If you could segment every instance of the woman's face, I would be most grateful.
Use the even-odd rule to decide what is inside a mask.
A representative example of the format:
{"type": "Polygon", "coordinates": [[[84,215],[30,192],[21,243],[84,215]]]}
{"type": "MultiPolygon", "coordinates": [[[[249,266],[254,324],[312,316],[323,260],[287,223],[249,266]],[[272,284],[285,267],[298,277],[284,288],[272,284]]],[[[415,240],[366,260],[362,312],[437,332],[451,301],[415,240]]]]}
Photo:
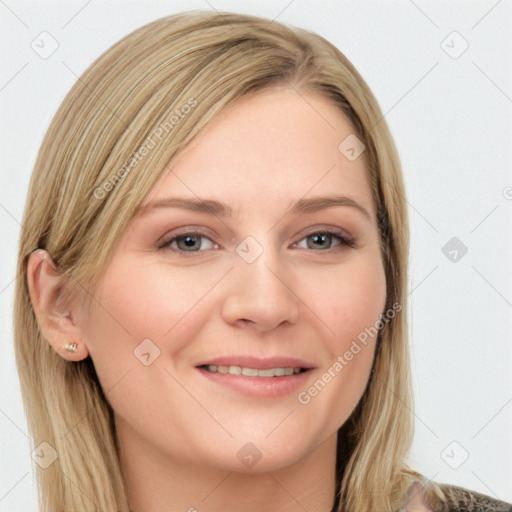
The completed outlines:
{"type": "Polygon", "coordinates": [[[114,410],[122,443],[162,461],[168,460],[238,471],[266,471],[285,467],[314,453],[346,420],[364,392],[373,360],[376,339],[367,334],[384,312],[386,288],[375,215],[364,162],[351,138],[339,147],[354,131],[336,106],[319,96],[286,89],[272,89],[241,100],[218,117],[157,183],[123,234],[97,292],[91,313],[82,312],[75,318],[108,399],[114,410]]]}

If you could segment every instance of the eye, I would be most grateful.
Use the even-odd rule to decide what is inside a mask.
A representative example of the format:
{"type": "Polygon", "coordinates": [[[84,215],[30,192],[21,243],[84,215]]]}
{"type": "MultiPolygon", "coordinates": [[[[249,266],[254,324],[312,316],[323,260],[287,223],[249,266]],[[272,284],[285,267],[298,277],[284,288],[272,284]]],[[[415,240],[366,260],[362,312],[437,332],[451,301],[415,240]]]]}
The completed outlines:
{"type": "MultiPolygon", "coordinates": [[[[220,246],[211,240],[206,234],[195,231],[190,231],[179,233],[172,233],[166,236],[157,245],[158,249],[163,250],[169,249],[181,253],[188,253],[201,252],[205,250],[218,249],[220,246]]],[[[318,251],[326,251],[341,246],[355,247],[355,240],[340,230],[320,230],[311,233],[293,245],[294,248],[307,249],[312,249],[318,251]]]]}
{"type": "Polygon", "coordinates": [[[341,245],[352,247],[355,245],[354,240],[339,231],[326,230],[322,230],[310,234],[294,245],[294,247],[324,251],[324,250],[328,250],[341,245]]]}
{"type": "Polygon", "coordinates": [[[180,234],[170,235],[164,238],[158,245],[158,249],[165,249],[170,248],[170,249],[182,252],[199,252],[202,250],[218,248],[218,244],[216,244],[209,238],[205,235],[199,232],[188,232],[180,234]]]}

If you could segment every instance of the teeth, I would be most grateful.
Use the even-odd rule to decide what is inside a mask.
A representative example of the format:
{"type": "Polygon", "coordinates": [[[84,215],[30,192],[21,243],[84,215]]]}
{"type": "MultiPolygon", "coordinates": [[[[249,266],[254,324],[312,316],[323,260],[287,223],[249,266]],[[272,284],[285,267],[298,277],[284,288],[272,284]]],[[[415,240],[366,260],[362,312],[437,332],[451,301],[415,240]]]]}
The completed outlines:
{"type": "Polygon", "coordinates": [[[236,375],[241,375],[251,377],[262,377],[267,378],[277,376],[288,376],[302,372],[300,367],[292,368],[286,368],[258,369],[235,366],[209,365],[204,368],[211,372],[218,373],[236,375]]]}

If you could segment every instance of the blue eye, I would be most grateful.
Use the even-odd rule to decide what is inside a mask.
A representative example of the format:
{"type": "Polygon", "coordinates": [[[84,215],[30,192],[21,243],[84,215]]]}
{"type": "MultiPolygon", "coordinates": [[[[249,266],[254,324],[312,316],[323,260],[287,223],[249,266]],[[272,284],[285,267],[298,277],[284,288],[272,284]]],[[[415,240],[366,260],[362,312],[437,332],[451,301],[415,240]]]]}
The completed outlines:
{"type": "Polygon", "coordinates": [[[354,247],[354,241],[343,235],[337,232],[326,230],[315,232],[303,238],[296,246],[300,248],[304,248],[316,250],[328,250],[340,245],[346,245],[344,246],[354,247]],[[306,241],[306,246],[300,246],[302,241],[306,241]]]}
{"type": "MultiPolygon", "coordinates": [[[[183,253],[192,253],[212,249],[218,249],[219,245],[215,243],[208,237],[204,234],[200,232],[186,232],[179,234],[172,234],[166,237],[157,245],[158,249],[169,249],[183,253]]],[[[355,247],[355,241],[346,235],[341,231],[322,230],[312,233],[303,238],[298,242],[291,246],[295,248],[306,249],[311,249],[317,251],[326,251],[341,246],[355,247]]]]}
{"type": "Polygon", "coordinates": [[[207,237],[201,233],[195,232],[189,232],[187,233],[166,238],[158,246],[160,249],[169,248],[183,252],[198,252],[207,249],[218,248],[218,245],[214,243],[207,237]]]}

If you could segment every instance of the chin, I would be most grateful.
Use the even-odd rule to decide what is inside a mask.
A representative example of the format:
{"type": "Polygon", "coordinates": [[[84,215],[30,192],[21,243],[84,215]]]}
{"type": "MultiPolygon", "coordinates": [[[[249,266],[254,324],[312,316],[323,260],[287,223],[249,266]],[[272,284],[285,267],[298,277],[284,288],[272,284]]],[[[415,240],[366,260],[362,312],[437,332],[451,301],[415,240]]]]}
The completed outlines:
{"type": "Polygon", "coordinates": [[[257,440],[243,442],[239,439],[243,436],[237,435],[237,440],[231,440],[228,446],[221,447],[221,451],[210,453],[210,463],[225,470],[239,473],[256,474],[277,471],[293,465],[305,457],[315,449],[314,442],[308,447],[303,436],[296,439],[289,436],[277,437],[271,441],[272,433],[268,439],[261,435],[257,440]]]}

